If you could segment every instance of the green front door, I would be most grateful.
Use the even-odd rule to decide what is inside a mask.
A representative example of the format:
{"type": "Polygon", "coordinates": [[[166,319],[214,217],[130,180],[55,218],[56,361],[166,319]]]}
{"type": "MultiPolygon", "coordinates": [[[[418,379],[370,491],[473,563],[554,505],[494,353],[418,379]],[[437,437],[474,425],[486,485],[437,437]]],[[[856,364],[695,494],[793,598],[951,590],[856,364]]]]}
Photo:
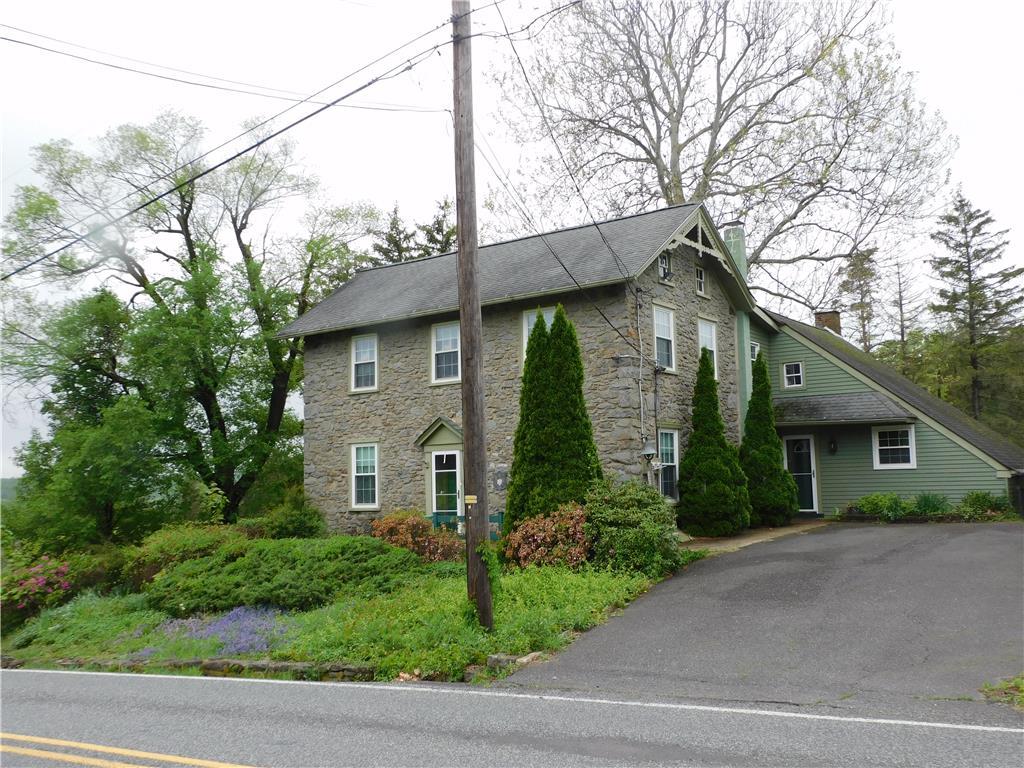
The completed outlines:
{"type": "Polygon", "coordinates": [[[458,528],[458,513],[461,500],[461,451],[436,451],[431,453],[431,483],[434,523],[435,527],[458,528]]]}
{"type": "Polygon", "coordinates": [[[817,512],[816,497],[814,451],[813,436],[807,436],[788,436],[784,438],[786,467],[794,477],[798,490],[799,509],[803,512],[817,512]]]}

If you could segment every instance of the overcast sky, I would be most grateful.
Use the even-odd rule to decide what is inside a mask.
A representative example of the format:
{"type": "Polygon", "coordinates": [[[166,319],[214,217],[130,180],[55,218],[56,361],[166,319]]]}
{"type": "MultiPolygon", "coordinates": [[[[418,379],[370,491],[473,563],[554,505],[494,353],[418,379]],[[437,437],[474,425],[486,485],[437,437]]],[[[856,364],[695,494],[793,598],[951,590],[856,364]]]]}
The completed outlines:
{"type": "MultiPolygon", "coordinates": [[[[178,0],[169,7],[115,0],[92,3],[53,0],[33,3],[4,3],[0,16],[0,35],[130,67],[154,69],[110,54],[277,90],[282,95],[312,93],[429,29],[444,24],[451,8],[448,0],[292,0],[288,3],[178,0]]],[[[1020,39],[1024,13],[1017,2],[978,0],[968,3],[896,0],[893,32],[906,68],[918,73],[918,95],[942,112],[961,145],[951,164],[954,179],[976,205],[990,209],[1000,225],[1011,228],[1011,241],[1024,225],[1019,185],[1024,174],[1020,136],[1020,39]]],[[[67,138],[82,146],[112,127],[127,122],[146,123],[166,108],[201,117],[208,129],[207,148],[237,134],[240,122],[255,115],[269,116],[288,106],[287,102],[145,77],[0,40],[2,143],[0,200],[5,208],[16,185],[32,183],[30,147],[53,138],[67,138]]],[[[397,201],[407,219],[427,219],[439,198],[454,195],[450,117],[443,111],[383,111],[332,109],[291,132],[303,160],[323,181],[328,198],[336,202],[366,199],[385,209],[397,201]]],[[[444,110],[450,106],[451,52],[446,47],[417,69],[365,91],[351,103],[367,106],[444,110]]],[[[495,86],[483,75],[508,46],[503,40],[481,37],[474,39],[475,91],[479,137],[490,141],[505,168],[516,168],[519,149],[502,142],[494,122],[495,86]]],[[[4,399],[2,475],[21,474],[10,460],[12,451],[40,421],[19,398],[4,399]]],[[[511,26],[519,26],[550,6],[527,0],[506,0],[501,7],[511,26]]],[[[502,26],[489,0],[476,0],[475,31],[498,31],[502,26]]],[[[406,50],[410,55],[448,37],[445,27],[406,50]]],[[[368,79],[369,71],[329,91],[332,97],[368,79]]],[[[487,165],[478,159],[477,172],[482,190],[492,181],[487,165]]],[[[161,70],[166,76],[197,80],[192,75],[161,70]]],[[[304,104],[287,115],[294,118],[311,109],[304,104]]],[[[1012,258],[1019,261],[1022,253],[1013,243],[1012,258]]]]}

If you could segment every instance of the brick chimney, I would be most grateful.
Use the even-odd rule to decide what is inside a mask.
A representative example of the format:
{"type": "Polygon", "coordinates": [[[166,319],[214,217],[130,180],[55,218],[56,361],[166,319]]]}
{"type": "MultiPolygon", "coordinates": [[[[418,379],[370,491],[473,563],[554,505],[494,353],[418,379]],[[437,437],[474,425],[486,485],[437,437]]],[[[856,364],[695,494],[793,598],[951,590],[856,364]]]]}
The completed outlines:
{"type": "Polygon", "coordinates": [[[841,319],[840,312],[836,310],[820,311],[814,313],[815,323],[816,327],[833,331],[836,335],[841,335],[841,319]]]}

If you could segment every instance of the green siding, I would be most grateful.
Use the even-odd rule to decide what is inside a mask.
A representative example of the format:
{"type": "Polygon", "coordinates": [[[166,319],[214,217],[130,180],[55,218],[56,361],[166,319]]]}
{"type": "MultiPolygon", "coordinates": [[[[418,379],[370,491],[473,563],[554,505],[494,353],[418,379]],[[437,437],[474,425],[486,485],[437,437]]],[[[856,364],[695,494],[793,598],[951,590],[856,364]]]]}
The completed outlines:
{"type": "Polygon", "coordinates": [[[869,386],[799,341],[784,333],[779,333],[769,341],[773,394],[783,397],[798,397],[804,395],[822,395],[871,391],[869,386]],[[783,365],[790,362],[803,362],[804,387],[787,389],[783,387],[782,373],[783,365]]]}
{"type": "Polygon", "coordinates": [[[999,494],[1007,494],[1007,479],[997,478],[995,469],[926,424],[916,423],[915,430],[917,467],[913,469],[874,470],[873,465],[873,448],[871,440],[871,425],[862,425],[841,427],[791,428],[779,430],[784,435],[813,434],[815,439],[815,454],[819,512],[829,514],[843,509],[854,500],[869,493],[892,492],[908,498],[924,492],[945,494],[954,505],[970,490],[984,490],[999,494]],[[835,455],[829,452],[828,445],[833,438],[838,447],[835,455]]]}

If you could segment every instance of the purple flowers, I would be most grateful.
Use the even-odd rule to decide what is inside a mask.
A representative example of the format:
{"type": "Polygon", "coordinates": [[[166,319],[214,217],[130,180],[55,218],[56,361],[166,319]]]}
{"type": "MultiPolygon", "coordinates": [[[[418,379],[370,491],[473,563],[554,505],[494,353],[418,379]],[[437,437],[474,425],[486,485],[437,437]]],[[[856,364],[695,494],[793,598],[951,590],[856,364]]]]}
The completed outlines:
{"type": "Polygon", "coordinates": [[[228,655],[266,652],[287,630],[280,620],[282,613],[272,608],[252,608],[243,606],[235,608],[219,617],[207,618],[196,616],[185,619],[172,619],[164,622],[159,628],[167,637],[182,635],[195,639],[217,639],[221,645],[220,652],[228,655]]]}

